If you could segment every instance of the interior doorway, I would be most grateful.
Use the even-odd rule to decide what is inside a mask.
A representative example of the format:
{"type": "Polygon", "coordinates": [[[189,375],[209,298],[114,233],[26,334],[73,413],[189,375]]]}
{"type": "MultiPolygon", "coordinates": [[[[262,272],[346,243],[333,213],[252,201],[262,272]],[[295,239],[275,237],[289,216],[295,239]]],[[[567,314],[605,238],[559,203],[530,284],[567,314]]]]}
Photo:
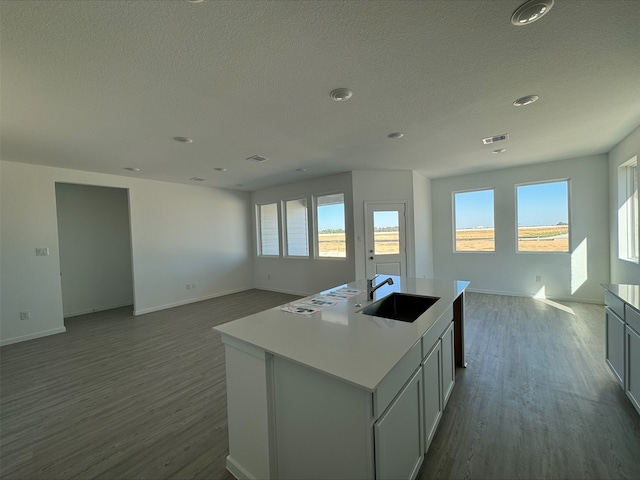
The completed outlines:
{"type": "Polygon", "coordinates": [[[407,206],[403,203],[391,203],[365,202],[365,252],[366,256],[365,269],[367,278],[371,278],[377,274],[396,275],[403,276],[407,275],[406,232],[405,210],[407,206]]]}
{"type": "Polygon", "coordinates": [[[63,314],[65,318],[134,304],[129,197],[129,189],[62,183],[55,183],[63,314]]]}

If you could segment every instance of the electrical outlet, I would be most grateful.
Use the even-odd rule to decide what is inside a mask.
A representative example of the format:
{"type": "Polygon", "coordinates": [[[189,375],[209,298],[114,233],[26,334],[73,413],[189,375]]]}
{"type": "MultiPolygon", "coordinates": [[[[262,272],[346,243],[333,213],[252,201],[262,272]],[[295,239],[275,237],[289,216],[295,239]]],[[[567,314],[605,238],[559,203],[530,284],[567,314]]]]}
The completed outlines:
{"type": "Polygon", "coordinates": [[[194,283],[191,284],[191,289],[195,289],[196,288],[196,284],[194,283]]]}
{"type": "Polygon", "coordinates": [[[26,320],[30,319],[30,316],[29,311],[23,311],[19,313],[20,317],[20,320],[26,320]]]}
{"type": "Polygon", "coordinates": [[[36,256],[49,256],[49,248],[36,248],[36,256]]]}
{"type": "Polygon", "coordinates": [[[535,279],[536,283],[540,283],[542,280],[542,275],[536,275],[535,279]]]}
{"type": "Polygon", "coordinates": [[[186,284],[186,289],[189,290],[191,289],[191,284],[186,284]]]}

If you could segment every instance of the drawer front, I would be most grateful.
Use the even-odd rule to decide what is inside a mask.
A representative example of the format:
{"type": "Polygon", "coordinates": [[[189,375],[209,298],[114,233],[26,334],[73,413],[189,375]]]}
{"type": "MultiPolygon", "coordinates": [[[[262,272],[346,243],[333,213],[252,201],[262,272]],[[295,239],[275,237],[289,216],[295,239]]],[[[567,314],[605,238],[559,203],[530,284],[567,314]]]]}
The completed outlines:
{"type": "Polygon", "coordinates": [[[374,418],[379,418],[412,375],[421,365],[421,343],[417,342],[391,370],[384,378],[373,393],[374,413],[374,418]]]}
{"type": "Polygon", "coordinates": [[[640,334],[640,313],[629,305],[627,303],[625,306],[625,320],[627,324],[639,334],[640,334]]]}
{"type": "Polygon", "coordinates": [[[624,319],[624,302],[620,299],[608,291],[605,291],[605,303],[616,315],[622,319],[624,319]]]}

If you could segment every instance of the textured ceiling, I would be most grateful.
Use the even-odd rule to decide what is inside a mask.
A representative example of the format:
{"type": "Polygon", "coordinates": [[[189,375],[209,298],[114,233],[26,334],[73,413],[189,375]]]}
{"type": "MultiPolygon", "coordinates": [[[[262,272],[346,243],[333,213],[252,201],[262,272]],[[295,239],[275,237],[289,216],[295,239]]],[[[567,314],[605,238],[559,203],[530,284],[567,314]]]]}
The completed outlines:
{"type": "Polygon", "coordinates": [[[510,16],[523,0],[329,1],[206,0],[198,5],[183,0],[0,1],[1,159],[184,183],[195,176],[207,179],[199,185],[250,190],[337,172],[361,169],[403,169],[420,171],[431,178],[606,152],[640,124],[640,1],[557,0],[551,11],[539,21],[524,27],[511,26],[510,16]],[[328,92],[337,87],[349,87],[355,94],[348,102],[332,102],[328,92]],[[514,99],[536,93],[541,100],[525,108],[512,107],[514,99]],[[508,142],[485,146],[480,138],[503,133],[512,135],[508,142]],[[270,159],[258,165],[244,159],[257,153],[270,159]],[[174,135],[193,138],[192,144],[176,143],[174,135]],[[387,139],[390,132],[405,132],[401,140],[387,139]],[[503,155],[490,153],[498,147],[508,149],[503,155]],[[140,167],[140,173],[127,172],[124,167],[140,167]]]}

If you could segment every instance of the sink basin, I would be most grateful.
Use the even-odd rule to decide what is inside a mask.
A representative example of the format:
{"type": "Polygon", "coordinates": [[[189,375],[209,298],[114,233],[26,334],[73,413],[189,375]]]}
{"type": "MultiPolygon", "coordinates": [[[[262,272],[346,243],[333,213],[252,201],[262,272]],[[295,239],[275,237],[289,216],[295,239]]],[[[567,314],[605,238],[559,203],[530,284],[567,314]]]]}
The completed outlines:
{"type": "Polygon", "coordinates": [[[358,311],[358,313],[401,321],[410,323],[415,321],[421,315],[437,301],[440,297],[432,297],[401,293],[395,292],[377,301],[358,311]]]}

